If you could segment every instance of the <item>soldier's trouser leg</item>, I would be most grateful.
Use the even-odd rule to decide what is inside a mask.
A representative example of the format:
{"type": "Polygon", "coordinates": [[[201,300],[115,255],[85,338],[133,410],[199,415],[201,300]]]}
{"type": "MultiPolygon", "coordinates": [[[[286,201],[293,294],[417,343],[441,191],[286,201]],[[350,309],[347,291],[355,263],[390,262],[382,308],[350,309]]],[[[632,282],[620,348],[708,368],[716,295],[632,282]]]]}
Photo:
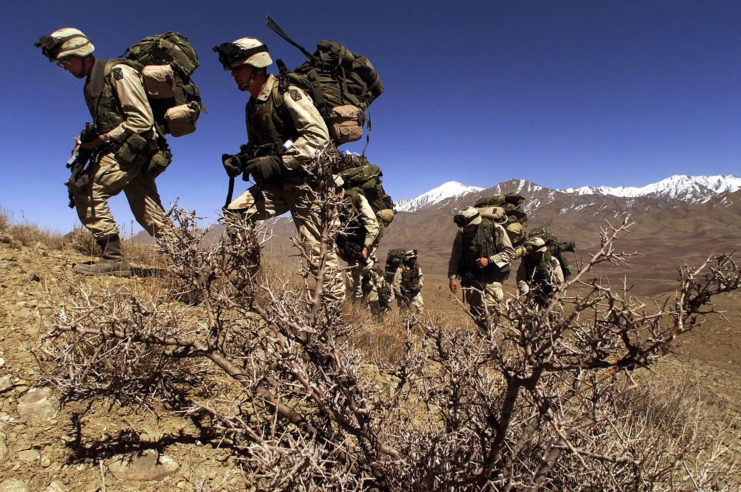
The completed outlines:
{"type": "Polygon", "coordinates": [[[123,188],[131,209],[138,223],[152,236],[158,237],[167,230],[171,229],[172,223],[166,215],[163,208],[157,188],[154,176],[140,173],[127,185],[123,188]]]}
{"type": "MultiPolygon", "coordinates": [[[[321,243],[321,220],[319,214],[319,207],[312,202],[312,194],[301,187],[295,187],[290,192],[295,199],[291,211],[295,224],[301,237],[303,249],[309,258],[309,270],[314,278],[318,276],[320,265],[321,243]]],[[[326,299],[342,302],[345,297],[345,285],[342,279],[338,258],[334,249],[334,243],[332,238],[328,238],[324,269],[324,295],[326,299]]]]}
{"type": "Polygon", "coordinates": [[[503,300],[503,291],[501,282],[492,282],[485,286],[484,291],[468,287],[463,289],[464,298],[464,302],[469,303],[470,311],[473,316],[475,321],[480,327],[485,328],[494,313],[492,308],[503,300]]]}
{"type": "MultiPolygon", "coordinates": [[[[289,203],[284,200],[278,186],[266,186],[261,189],[256,186],[252,186],[229,204],[226,208],[225,213],[237,213],[242,214],[249,220],[253,221],[260,220],[264,220],[281,215],[289,210],[289,203]]],[[[254,263],[250,270],[253,275],[256,274],[260,266],[261,254],[257,251],[249,253],[254,261],[254,263]]],[[[234,241],[240,237],[227,220],[227,233],[234,241]]]]}
{"type": "Polygon", "coordinates": [[[75,200],[78,216],[83,225],[90,230],[96,240],[99,241],[119,233],[118,227],[108,205],[108,199],[124,191],[136,219],[145,230],[154,236],[160,230],[169,227],[170,223],[164,213],[154,180],[141,175],[138,167],[122,167],[112,154],[107,154],[100,159],[90,188],[87,193],[75,193],[75,200]]]}
{"type": "Polygon", "coordinates": [[[421,292],[418,292],[411,300],[411,304],[416,312],[418,314],[422,314],[424,311],[424,303],[423,298],[421,294],[421,292]]]}

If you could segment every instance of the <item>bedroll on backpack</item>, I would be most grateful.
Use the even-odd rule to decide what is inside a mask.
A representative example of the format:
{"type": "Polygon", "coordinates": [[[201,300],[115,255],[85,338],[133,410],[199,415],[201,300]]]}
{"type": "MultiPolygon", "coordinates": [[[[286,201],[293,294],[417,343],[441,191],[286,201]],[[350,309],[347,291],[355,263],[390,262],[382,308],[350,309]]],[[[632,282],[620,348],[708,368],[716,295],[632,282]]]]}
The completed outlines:
{"type": "Polygon", "coordinates": [[[382,221],[384,226],[389,225],[392,221],[395,214],[393,200],[385,191],[382,184],[382,172],[379,167],[371,163],[363,156],[352,156],[348,165],[340,174],[344,182],[343,187],[347,190],[356,190],[365,196],[378,219],[382,221]]]}
{"type": "Polygon", "coordinates": [[[334,41],[325,40],[318,43],[316,51],[312,54],[307,51],[290,38],[269,16],[267,25],[287,41],[301,50],[309,60],[289,72],[281,60],[276,61],[282,78],[288,83],[298,86],[310,95],[327,125],[335,145],[359,140],[363,133],[363,128],[367,120],[370,131],[370,122],[367,118],[367,111],[372,102],[384,91],[380,78],[370,61],[364,56],[354,53],[341,44],[334,41]]]}
{"type": "Polygon", "coordinates": [[[156,123],[163,132],[178,137],[195,132],[197,119],[205,109],[202,104],[199,88],[190,78],[199,65],[198,56],[187,38],[176,32],[169,32],[147,37],[128,48],[124,54],[130,65],[142,72],[144,84],[156,123]]]}
{"type": "Polygon", "coordinates": [[[395,248],[388,251],[384,271],[384,279],[389,283],[393,283],[393,277],[396,271],[399,267],[403,261],[403,258],[407,250],[402,248],[395,248]]]}

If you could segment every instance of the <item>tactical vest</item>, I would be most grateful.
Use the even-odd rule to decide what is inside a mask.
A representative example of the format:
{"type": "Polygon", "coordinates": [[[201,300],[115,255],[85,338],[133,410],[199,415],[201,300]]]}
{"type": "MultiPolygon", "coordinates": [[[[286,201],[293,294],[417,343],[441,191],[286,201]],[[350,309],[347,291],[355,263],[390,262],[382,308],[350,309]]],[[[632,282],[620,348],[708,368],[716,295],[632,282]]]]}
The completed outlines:
{"type": "Polygon", "coordinates": [[[528,258],[524,258],[522,261],[524,262],[526,271],[526,278],[528,281],[532,280],[533,284],[538,285],[545,290],[551,292],[553,289],[551,282],[550,273],[551,254],[546,251],[537,262],[533,261],[528,258]]]}
{"type": "Polygon", "coordinates": [[[249,144],[257,146],[269,144],[281,146],[289,139],[295,141],[298,136],[298,132],[293,121],[284,106],[283,96],[280,92],[276,81],[267,100],[261,101],[251,97],[247,103],[245,110],[249,144]]]}
{"type": "Polygon", "coordinates": [[[474,275],[474,277],[481,277],[494,270],[501,272],[507,272],[511,269],[509,265],[498,269],[491,263],[483,268],[478,268],[475,261],[479,258],[489,258],[495,255],[499,252],[496,247],[496,243],[501,241],[502,232],[502,228],[497,228],[493,220],[482,217],[482,221],[477,227],[476,231],[472,234],[463,234],[462,241],[462,256],[460,264],[460,270],[474,275]]]}
{"type": "Polygon", "coordinates": [[[89,78],[84,87],[84,97],[92,118],[97,127],[99,134],[107,133],[119,125],[124,121],[119,101],[109,77],[112,67],[121,61],[114,59],[112,60],[96,60],[91,71],[89,78]]]}
{"type": "Polygon", "coordinates": [[[403,265],[402,267],[401,280],[400,284],[403,289],[408,291],[417,290],[419,282],[420,276],[420,271],[418,266],[410,267],[403,265]]]}

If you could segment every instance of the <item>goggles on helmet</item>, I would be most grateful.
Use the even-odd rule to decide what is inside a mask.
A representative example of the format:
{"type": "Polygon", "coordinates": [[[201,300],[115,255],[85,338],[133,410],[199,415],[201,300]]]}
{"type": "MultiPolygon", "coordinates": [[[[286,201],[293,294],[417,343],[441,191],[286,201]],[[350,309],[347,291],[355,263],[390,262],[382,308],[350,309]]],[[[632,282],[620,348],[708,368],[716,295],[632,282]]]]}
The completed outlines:
{"type": "Polygon", "coordinates": [[[63,44],[67,39],[53,37],[53,36],[46,35],[39,38],[34,44],[35,47],[40,47],[42,50],[42,54],[48,57],[50,61],[55,61],[58,55],[61,50],[63,44]]]}
{"type": "Polygon", "coordinates": [[[248,58],[258,53],[264,52],[268,52],[267,46],[263,45],[248,49],[243,48],[233,43],[226,42],[214,47],[213,51],[218,53],[219,61],[227,70],[233,68],[235,64],[248,58]]]}

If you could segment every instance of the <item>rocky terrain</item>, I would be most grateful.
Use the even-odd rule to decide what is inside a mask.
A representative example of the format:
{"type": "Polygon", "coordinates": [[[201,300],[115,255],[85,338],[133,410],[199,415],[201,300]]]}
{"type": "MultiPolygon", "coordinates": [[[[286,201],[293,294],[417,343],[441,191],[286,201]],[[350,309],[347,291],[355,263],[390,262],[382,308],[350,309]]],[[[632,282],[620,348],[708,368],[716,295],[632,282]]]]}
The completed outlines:
{"type": "MultiPolygon", "coordinates": [[[[83,290],[149,289],[160,281],[146,268],[137,269],[138,275],[129,279],[80,277],[71,273],[72,264],[89,259],[61,240],[52,242],[3,233],[0,237],[0,300],[3,337],[0,341],[0,491],[197,490],[248,490],[237,460],[223,443],[196,421],[166,409],[116,405],[115,401],[88,405],[73,401],[64,402],[46,378],[41,340],[53,322],[53,312],[83,290]]],[[[630,267],[607,267],[597,272],[619,286],[624,278],[648,303],[673,292],[677,266],[684,262],[697,263],[710,254],[734,250],[741,242],[741,192],[719,194],[716,199],[691,203],[679,201],[670,204],[655,197],[633,198],[629,208],[623,198],[609,197],[595,204],[595,195],[560,194],[546,189],[551,198],[541,197],[532,188],[530,201],[540,200],[541,206],[530,211],[531,225],[550,224],[565,238],[577,240],[577,252],[570,257],[578,265],[597,244],[600,224],[630,210],[636,222],[633,232],[617,246],[627,251],[641,251],[630,267]]],[[[741,402],[741,297],[738,292],[715,299],[715,307],[725,315],[709,317],[702,327],[677,342],[675,353],[648,373],[639,375],[659,382],[686,380],[697,396],[717,411],[718,419],[735,421],[737,435],[741,402]]],[[[461,320],[461,309],[446,287],[444,272],[454,227],[449,215],[476,195],[509,190],[520,183],[511,182],[493,190],[483,190],[409,213],[401,212],[387,231],[386,247],[419,247],[422,266],[428,276],[424,291],[430,319],[461,320]]],[[[289,222],[275,224],[276,238],[266,251],[275,259],[286,253],[289,222]]],[[[505,289],[513,293],[514,284],[511,278],[505,289]]],[[[394,336],[392,326],[384,336],[394,336]]],[[[736,458],[741,457],[741,449],[735,448],[736,458]]]]}

